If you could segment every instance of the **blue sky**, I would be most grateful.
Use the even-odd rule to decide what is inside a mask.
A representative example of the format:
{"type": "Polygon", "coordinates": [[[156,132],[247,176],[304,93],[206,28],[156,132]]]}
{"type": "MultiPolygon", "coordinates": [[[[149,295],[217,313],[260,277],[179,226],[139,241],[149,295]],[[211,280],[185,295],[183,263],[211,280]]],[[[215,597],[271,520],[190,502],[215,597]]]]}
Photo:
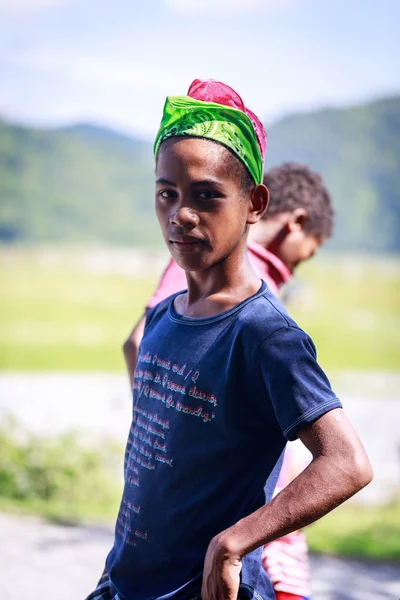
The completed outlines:
{"type": "Polygon", "coordinates": [[[79,121],[98,122],[146,137],[153,137],[158,125],[165,96],[185,94],[192,79],[210,77],[224,81],[236,89],[247,104],[262,118],[271,121],[289,112],[351,104],[400,92],[400,0],[175,0],[0,0],[0,115],[13,120],[49,126],[79,121]]]}

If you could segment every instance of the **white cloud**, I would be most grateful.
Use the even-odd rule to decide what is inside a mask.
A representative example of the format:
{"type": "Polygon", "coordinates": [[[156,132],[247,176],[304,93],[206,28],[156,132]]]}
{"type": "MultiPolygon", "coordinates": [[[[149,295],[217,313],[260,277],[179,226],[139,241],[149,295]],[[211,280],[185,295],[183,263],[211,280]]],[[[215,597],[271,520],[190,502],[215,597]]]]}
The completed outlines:
{"type": "Polygon", "coordinates": [[[39,13],[66,4],[70,0],[0,0],[0,15],[7,16],[22,16],[39,13]]]}
{"type": "Polygon", "coordinates": [[[161,89],[174,90],[188,87],[189,83],[186,78],[170,72],[159,67],[146,68],[141,65],[107,57],[75,54],[72,50],[64,50],[50,53],[42,50],[19,55],[13,58],[16,63],[42,73],[53,74],[63,73],[63,76],[77,83],[99,87],[153,92],[161,89]]]}
{"type": "Polygon", "coordinates": [[[297,4],[301,0],[163,0],[165,5],[176,12],[196,14],[207,13],[211,16],[215,14],[222,14],[220,13],[232,14],[255,13],[286,10],[291,8],[297,4]]]}

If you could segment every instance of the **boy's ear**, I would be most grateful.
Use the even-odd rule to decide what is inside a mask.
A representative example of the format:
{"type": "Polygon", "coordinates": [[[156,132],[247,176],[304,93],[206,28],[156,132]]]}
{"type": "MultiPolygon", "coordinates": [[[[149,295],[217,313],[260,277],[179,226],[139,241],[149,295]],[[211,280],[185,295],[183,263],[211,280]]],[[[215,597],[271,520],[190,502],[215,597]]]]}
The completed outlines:
{"type": "Polygon", "coordinates": [[[292,212],[290,221],[287,224],[290,231],[295,231],[302,230],[306,221],[308,217],[308,211],[302,207],[298,207],[292,212]]]}
{"type": "Polygon", "coordinates": [[[262,184],[255,186],[252,192],[251,199],[251,205],[247,221],[248,224],[253,224],[257,222],[262,218],[266,211],[268,207],[269,199],[269,192],[266,186],[262,184]]]}

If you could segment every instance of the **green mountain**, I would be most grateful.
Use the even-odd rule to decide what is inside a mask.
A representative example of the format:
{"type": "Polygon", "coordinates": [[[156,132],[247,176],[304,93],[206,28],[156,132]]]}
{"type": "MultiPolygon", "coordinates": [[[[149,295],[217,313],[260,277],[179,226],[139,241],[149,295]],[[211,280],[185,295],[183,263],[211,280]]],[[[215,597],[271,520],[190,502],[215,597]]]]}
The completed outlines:
{"type": "MultiPolygon", "coordinates": [[[[162,244],[153,211],[153,166],[151,144],[101,127],[83,124],[56,130],[37,130],[0,121],[0,242],[100,242],[134,246],[150,246],[162,244]]],[[[337,215],[335,235],[329,247],[342,250],[389,252],[400,252],[400,96],[350,108],[325,110],[289,116],[268,127],[267,168],[285,161],[296,161],[307,164],[322,174],[333,196],[337,215]]]]}
{"type": "Polygon", "coordinates": [[[154,239],[161,243],[153,212],[153,169],[151,145],[140,140],[121,135],[110,130],[88,125],[80,125],[58,130],[39,130],[2,123],[0,125],[0,240],[21,242],[52,242],[57,241],[114,243],[143,246],[154,239]]]}

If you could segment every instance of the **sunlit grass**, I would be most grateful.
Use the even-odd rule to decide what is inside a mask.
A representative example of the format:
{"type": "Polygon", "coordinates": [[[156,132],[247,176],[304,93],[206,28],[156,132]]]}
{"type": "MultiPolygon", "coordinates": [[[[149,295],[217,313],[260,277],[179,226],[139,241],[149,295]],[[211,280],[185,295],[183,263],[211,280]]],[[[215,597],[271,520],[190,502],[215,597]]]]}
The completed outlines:
{"type": "MultiPolygon", "coordinates": [[[[0,369],[37,371],[60,370],[92,370],[121,371],[124,367],[121,347],[131,328],[142,312],[147,299],[153,292],[158,276],[154,268],[145,276],[90,272],[77,264],[65,266],[54,264],[43,265],[27,252],[15,260],[7,260],[7,253],[4,249],[0,255],[0,369]]],[[[322,365],[327,369],[400,370],[400,261],[393,259],[381,259],[321,256],[302,267],[292,284],[288,305],[289,312],[314,339],[322,365]]]]}
{"type": "Polygon", "coordinates": [[[345,504],[311,526],[307,530],[307,537],[311,551],[335,554],[343,556],[360,556],[378,559],[400,559],[400,498],[395,498],[392,502],[382,506],[367,506],[350,503],[345,504]]]}
{"type": "Polygon", "coordinates": [[[26,259],[25,263],[18,266],[0,264],[0,279],[2,283],[0,294],[0,369],[15,370],[68,370],[79,371],[94,370],[117,371],[123,369],[122,344],[135,322],[143,311],[147,298],[152,294],[156,277],[133,277],[125,275],[89,273],[78,268],[67,270],[52,268],[44,268],[26,259]]]}
{"type": "Polygon", "coordinates": [[[300,268],[294,284],[298,283],[299,290],[288,303],[288,311],[312,337],[316,345],[320,362],[327,369],[400,370],[400,337],[397,333],[400,329],[400,261],[393,259],[375,258],[333,257],[325,256],[314,260],[300,268]]]}
{"type": "Polygon", "coordinates": [[[123,449],[111,439],[88,439],[73,432],[67,432],[57,436],[45,436],[32,433],[22,429],[14,419],[10,417],[0,429],[0,510],[7,511],[39,514],[53,520],[76,522],[81,520],[106,521],[115,518],[122,489],[122,473],[123,449]]]}

